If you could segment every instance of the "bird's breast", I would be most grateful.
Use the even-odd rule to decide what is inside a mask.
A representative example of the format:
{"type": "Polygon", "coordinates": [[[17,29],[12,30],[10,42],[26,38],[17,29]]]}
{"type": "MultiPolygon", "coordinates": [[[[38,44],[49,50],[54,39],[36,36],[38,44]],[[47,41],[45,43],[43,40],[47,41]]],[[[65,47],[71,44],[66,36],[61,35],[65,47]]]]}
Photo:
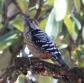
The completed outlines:
{"type": "Polygon", "coordinates": [[[50,55],[41,49],[41,48],[34,44],[34,41],[33,43],[32,38],[27,34],[29,33],[25,33],[23,34],[24,36],[24,40],[27,45],[28,49],[29,49],[33,56],[41,58],[46,58],[44,59],[49,58],[50,58],[50,55]]]}

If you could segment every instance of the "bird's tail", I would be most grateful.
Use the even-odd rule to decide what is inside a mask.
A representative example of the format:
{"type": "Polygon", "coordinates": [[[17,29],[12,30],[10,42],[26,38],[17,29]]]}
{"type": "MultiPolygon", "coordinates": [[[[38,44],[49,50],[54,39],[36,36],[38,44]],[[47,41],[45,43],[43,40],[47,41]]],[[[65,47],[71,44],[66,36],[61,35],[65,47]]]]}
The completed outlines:
{"type": "Polygon", "coordinates": [[[69,67],[61,57],[62,56],[58,56],[56,59],[57,62],[63,67],[68,67],[69,69],[69,67]]]}

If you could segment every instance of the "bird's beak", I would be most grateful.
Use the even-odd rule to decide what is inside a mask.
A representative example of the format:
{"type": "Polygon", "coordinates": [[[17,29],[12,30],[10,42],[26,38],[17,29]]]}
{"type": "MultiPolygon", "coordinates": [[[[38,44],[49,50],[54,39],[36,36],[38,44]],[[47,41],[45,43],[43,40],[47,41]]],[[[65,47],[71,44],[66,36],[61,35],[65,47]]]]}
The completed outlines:
{"type": "Polygon", "coordinates": [[[30,26],[30,22],[29,18],[24,15],[22,15],[22,17],[25,22],[28,26],[30,26]]]}
{"type": "Polygon", "coordinates": [[[30,20],[24,15],[22,15],[23,20],[28,21],[30,20]]]}

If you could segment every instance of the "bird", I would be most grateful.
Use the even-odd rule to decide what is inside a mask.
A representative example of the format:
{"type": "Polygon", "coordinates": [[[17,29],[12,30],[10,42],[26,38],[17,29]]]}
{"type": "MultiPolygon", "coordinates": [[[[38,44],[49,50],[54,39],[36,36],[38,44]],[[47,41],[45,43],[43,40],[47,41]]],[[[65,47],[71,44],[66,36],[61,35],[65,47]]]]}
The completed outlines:
{"type": "Polygon", "coordinates": [[[69,67],[63,59],[62,60],[61,54],[58,48],[58,47],[54,42],[47,34],[48,33],[43,32],[45,31],[40,30],[40,29],[37,24],[36,24],[34,20],[31,19],[24,15],[22,15],[22,17],[24,21],[24,22],[23,26],[24,30],[23,34],[24,40],[28,47],[33,56],[40,58],[43,58],[41,59],[46,58],[50,58],[54,63],[58,62],[60,66],[65,67],[69,67]]]}

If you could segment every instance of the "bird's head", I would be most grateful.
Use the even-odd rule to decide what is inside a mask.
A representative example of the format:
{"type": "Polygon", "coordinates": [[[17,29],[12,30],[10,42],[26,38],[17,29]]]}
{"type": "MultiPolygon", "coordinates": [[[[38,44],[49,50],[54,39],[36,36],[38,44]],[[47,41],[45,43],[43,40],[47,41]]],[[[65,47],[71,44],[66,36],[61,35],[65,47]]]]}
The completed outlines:
{"type": "Polygon", "coordinates": [[[22,15],[22,17],[24,20],[24,28],[27,28],[31,30],[39,29],[39,28],[33,19],[30,19],[29,17],[22,15]]]}

